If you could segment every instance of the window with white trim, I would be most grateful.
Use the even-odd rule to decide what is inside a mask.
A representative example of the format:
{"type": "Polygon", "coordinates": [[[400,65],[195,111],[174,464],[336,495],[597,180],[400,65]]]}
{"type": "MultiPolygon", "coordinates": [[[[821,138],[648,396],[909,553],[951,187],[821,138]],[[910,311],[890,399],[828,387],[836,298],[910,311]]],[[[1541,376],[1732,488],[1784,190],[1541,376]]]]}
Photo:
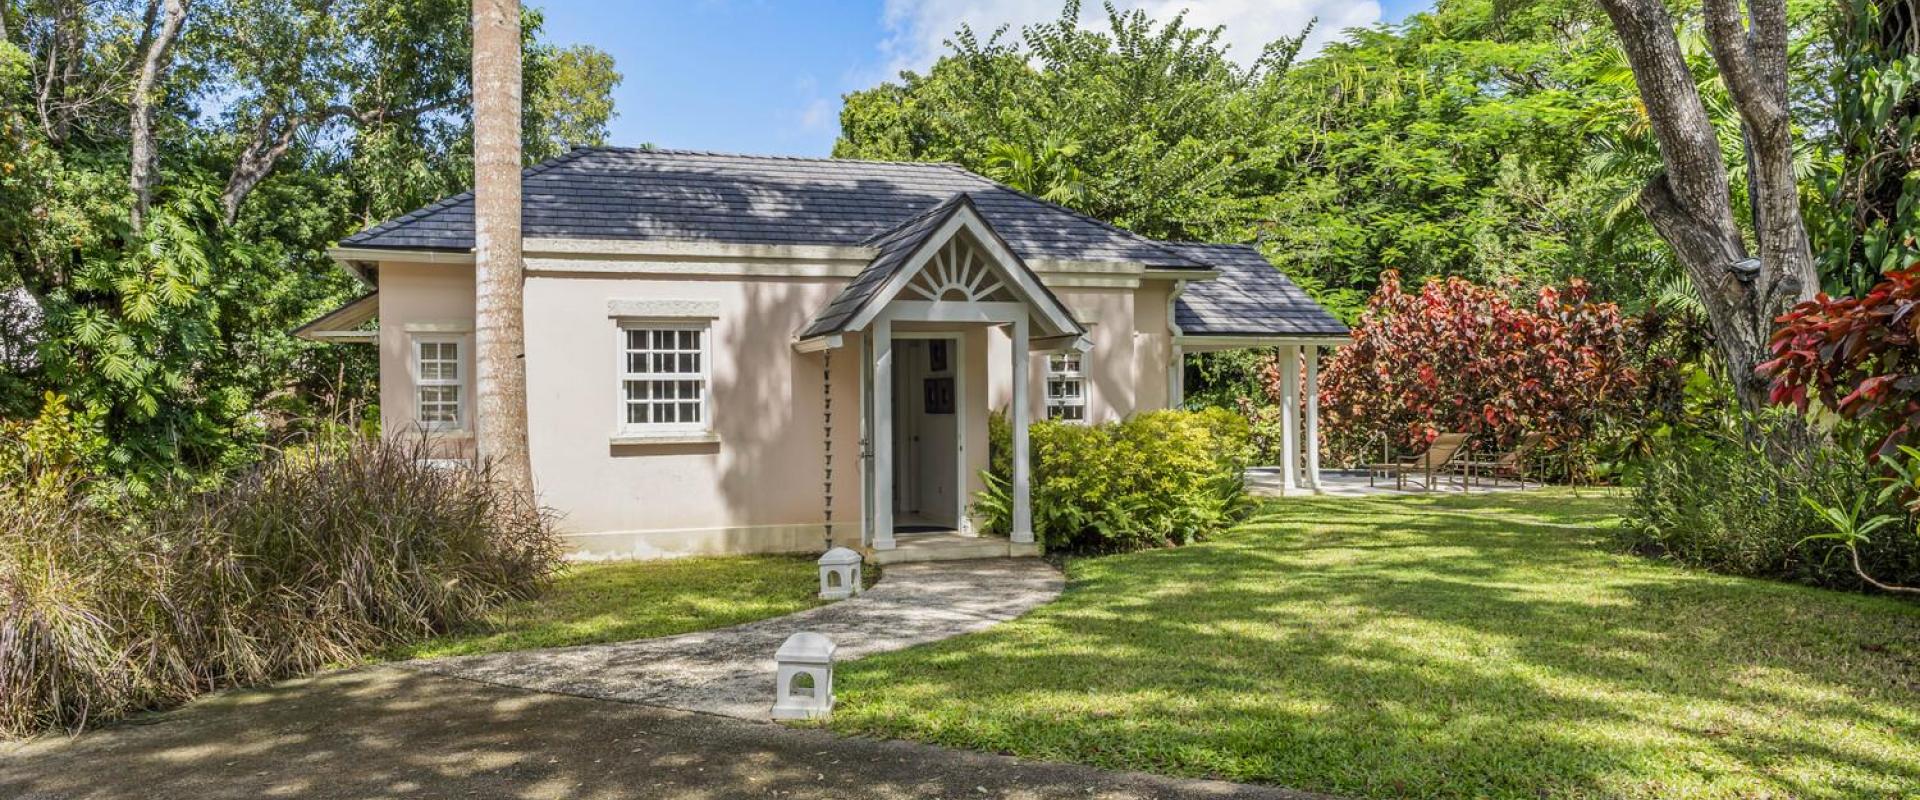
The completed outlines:
{"type": "Polygon", "coordinates": [[[709,428],[711,412],[709,389],[709,327],[707,323],[669,323],[636,321],[623,323],[619,329],[620,371],[619,400],[619,428],[629,432],[704,431],[709,428]]]}
{"type": "Polygon", "coordinates": [[[1046,397],[1046,414],[1048,419],[1082,421],[1086,419],[1087,392],[1083,366],[1083,355],[1078,352],[1050,354],[1047,359],[1047,370],[1045,383],[1046,397]]]}
{"type": "Polygon", "coordinates": [[[416,403],[415,416],[419,426],[432,431],[455,431],[464,429],[466,395],[465,366],[462,354],[463,336],[417,336],[414,341],[416,403]]]}

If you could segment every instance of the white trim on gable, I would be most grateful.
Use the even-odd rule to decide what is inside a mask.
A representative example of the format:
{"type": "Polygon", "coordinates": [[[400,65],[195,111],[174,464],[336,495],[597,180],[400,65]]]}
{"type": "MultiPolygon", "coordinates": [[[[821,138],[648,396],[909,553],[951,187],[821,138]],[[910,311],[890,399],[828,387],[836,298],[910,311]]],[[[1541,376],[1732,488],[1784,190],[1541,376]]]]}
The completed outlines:
{"type": "MultiPolygon", "coordinates": [[[[962,231],[968,233],[972,244],[989,256],[989,266],[1001,273],[1005,285],[1043,325],[1039,334],[1055,336],[1081,333],[1080,328],[1071,315],[1044,286],[1039,279],[991,230],[970,205],[962,203],[945,222],[922,242],[904,267],[896,271],[840,330],[864,330],[890,305],[894,303],[904,289],[952,239],[962,231]]],[[[929,306],[983,306],[989,303],[930,302],[929,306]]]]}

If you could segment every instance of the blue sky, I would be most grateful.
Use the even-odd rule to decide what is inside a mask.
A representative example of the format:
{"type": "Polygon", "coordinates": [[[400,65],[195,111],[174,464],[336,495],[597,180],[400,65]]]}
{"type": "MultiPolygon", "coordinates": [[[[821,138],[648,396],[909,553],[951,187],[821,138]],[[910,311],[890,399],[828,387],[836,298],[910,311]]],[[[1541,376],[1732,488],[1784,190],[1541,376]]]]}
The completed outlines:
{"type": "MultiPolygon", "coordinates": [[[[615,93],[619,118],[612,123],[612,143],[768,154],[827,155],[837,134],[841,94],[878,83],[903,68],[922,68],[940,53],[940,41],[964,21],[984,30],[1001,23],[1020,24],[1058,14],[1054,0],[864,0],[857,2],[746,0],[527,0],[546,14],[546,39],[559,44],[589,43],[612,54],[626,81],[615,93]]],[[[1323,20],[1310,49],[1347,26],[1401,18],[1430,4],[1430,0],[1119,0],[1121,7],[1142,8],[1159,19],[1185,7],[1194,21],[1225,25],[1232,53],[1257,53],[1258,43],[1297,30],[1309,17],[1323,20]]],[[[1099,12],[1099,2],[1092,0],[1083,11],[1099,12]]]]}

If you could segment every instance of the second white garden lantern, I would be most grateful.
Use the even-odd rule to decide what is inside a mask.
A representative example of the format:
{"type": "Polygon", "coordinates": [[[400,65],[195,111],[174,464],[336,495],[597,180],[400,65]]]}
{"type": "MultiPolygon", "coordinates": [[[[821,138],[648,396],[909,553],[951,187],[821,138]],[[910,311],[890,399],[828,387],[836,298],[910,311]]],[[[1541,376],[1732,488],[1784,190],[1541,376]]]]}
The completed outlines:
{"type": "Polygon", "coordinates": [[[800,632],[787,637],[775,655],[777,667],[776,702],[771,711],[773,719],[812,719],[830,714],[833,704],[832,666],[836,645],[824,635],[812,632],[800,632]]]}
{"type": "Polygon", "coordinates": [[[862,557],[857,551],[844,547],[836,547],[829,550],[818,559],[820,574],[820,598],[832,600],[845,599],[862,591],[862,557]]]}

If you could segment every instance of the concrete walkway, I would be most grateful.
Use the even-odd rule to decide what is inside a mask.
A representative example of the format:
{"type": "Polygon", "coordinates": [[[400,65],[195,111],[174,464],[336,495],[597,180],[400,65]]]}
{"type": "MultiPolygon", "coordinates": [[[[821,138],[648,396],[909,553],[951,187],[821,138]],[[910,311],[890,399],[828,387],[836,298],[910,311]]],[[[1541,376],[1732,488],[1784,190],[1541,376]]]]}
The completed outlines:
{"type": "Polygon", "coordinates": [[[378,800],[384,798],[519,798],[523,800],[670,798],[776,798],[798,800],[913,798],[1100,798],[1106,800],[1265,798],[1299,800],[1309,796],[1272,788],[1111,772],[1082,766],[1039,763],[905,742],[837,737],[827,733],[649,707],[497,687],[390,667],[335,673],[266,688],[219,693],[177,711],[142,717],[73,738],[58,736],[0,746],[0,797],[12,800],[255,800],[378,800]]]}
{"type": "Polygon", "coordinates": [[[774,653],[787,636],[804,630],[825,634],[838,645],[838,658],[845,660],[970,633],[1016,617],[1057,597],[1065,585],[1062,576],[1043,560],[1030,558],[903,564],[886,567],[881,583],[859,596],[803,612],[722,629],[640,641],[408,662],[405,667],[499,685],[666,707],[764,721],[774,700],[774,653]]]}

